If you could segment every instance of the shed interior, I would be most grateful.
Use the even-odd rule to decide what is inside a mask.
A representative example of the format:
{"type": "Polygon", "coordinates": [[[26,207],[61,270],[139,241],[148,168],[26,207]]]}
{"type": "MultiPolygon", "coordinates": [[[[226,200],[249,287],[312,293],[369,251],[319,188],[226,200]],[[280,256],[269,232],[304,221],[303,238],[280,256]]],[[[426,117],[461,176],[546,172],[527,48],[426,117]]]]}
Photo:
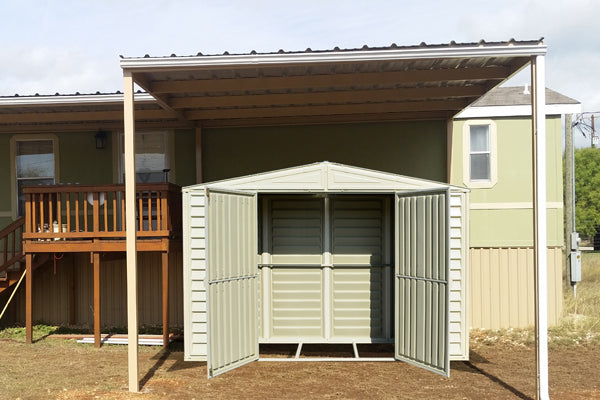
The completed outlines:
{"type": "Polygon", "coordinates": [[[259,298],[259,335],[261,343],[370,343],[393,342],[393,294],[392,195],[388,194],[264,194],[258,196],[259,298]]]}

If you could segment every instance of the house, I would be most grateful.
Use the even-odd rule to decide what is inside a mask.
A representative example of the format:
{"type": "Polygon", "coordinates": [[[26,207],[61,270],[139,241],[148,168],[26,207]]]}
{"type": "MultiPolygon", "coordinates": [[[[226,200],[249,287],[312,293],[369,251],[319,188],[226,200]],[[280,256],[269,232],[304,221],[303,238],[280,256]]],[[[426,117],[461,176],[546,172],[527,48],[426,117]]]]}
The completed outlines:
{"type": "MultiPolygon", "coordinates": [[[[138,307],[129,298],[130,315],[138,309],[140,324],[162,324],[166,335],[169,323],[180,325],[196,311],[199,319],[185,323],[198,326],[199,342],[211,339],[201,337],[214,301],[205,303],[206,310],[192,310],[194,296],[206,296],[206,291],[183,290],[183,274],[204,275],[191,261],[202,254],[181,255],[181,227],[185,234],[191,220],[177,212],[176,189],[166,181],[182,186],[234,179],[325,161],[342,165],[358,186],[359,169],[374,179],[390,173],[390,182],[419,182],[422,187],[433,185],[436,190],[465,185],[455,174],[458,159],[455,115],[532,62],[542,71],[546,46],[539,41],[513,41],[434,45],[293,52],[126,58],[121,59],[125,86],[124,95],[99,94],[93,95],[13,97],[0,99],[0,151],[5,153],[2,179],[12,190],[0,196],[0,216],[10,228],[1,234],[19,238],[20,230],[12,221],[22,216],[25,259],[10,267],[17,270],[27,264],[26,292],[18,294],[11,318],[26,321],[30,338],[32,320],[93,325],[98,342],[101,326],[125,325],[125,267],[130,293],[139,293],[138,307]],[[139,184],[122,187],[123,179],[135,175],[139,184]],[[133,94],[134,82],[148,93],[133,94]],[[33,183],[54,184],[50,187],[25,187],[33,183]],[[135,225],[136,231],[123,229],[135,225]]],[[[427,351],[441,349],[435,361],[413,353],[420,340],[412,333],[405,338],[408,348],[397,356],[447,375],[449,362],[449,327],[433,333],[430,325],[426,334],[434,338],[427,351]]],[[[449,280],[395,273],[396,279],[440,284],[433,297],[451,288],[449,280]]],[[[537,72],[532,95],[542,119],[544,98],[534,89],[543,85],[543,73],[537,72]]],[[[468,254],[458,272],[459,293],[465,293],[469,271],[468,254]]],[[[436,324],[450,324],[450,308],[446,306],[435,312],[436,324]]],[[[412,296],[387,308],[396,314],[416,300],[412,296]]],[[[431,235],[449,233],[450,224],[431,224],[431,235]]],[[[226,363],[237,366],[257,356],[252,351],[226,363]]],[[[451,240],[445,240],[441,252],[450,255],[451,240]]],[[[459,317],[466,327],[468,300],[459,317]]],[[[388,186],[385,190],[387,196],[404,187],[388,186]]],[[[545,124],[537,124],[536,129],[543,138],[545,124]]],[[[20,254],[18,246],[11,252],[4,259],[20,254]]],[[[442,194],[443,204],[450,205],[448,194],[442,194]]],[[[533,247],[546,247],[543,237],[533,247]]],[[[468,357],[468,349],[462,348],[459,357],[468,357]]],[[[398,313],[387,322],[400,323],[398,313]]],[[[450,269],[450,261],[437,266],[450,269]]],[[[398,324],[387,329],[399,333],[398,324]]],[[[322,247],[318,257],[327,257],[322,247]]],[[[423,251],[433,257],[431,247],[423,251]]],[[[469,332],[464,328],[461,343],[469,332]]]]}
{"type": "MultiPolygon", "coordinates": [[[[470,188],[470,270],[469,283],[470,327],[492,329],[525,327],[534,325],[535,311],[530,289],[533,284],[533,232],[531,228],[532,211],[531,136],[531,98],[529,86],[521,87],[497,87],[485,95],[455,117],[452,128],[452,155],[450,183],[470,188]]],[[[547,213],[548,223],[548,314],[550,324],[558,323],[562,310],[562,274],[564,239],[562,148],[562,115],[582,112],[580,102],[546,88],[547,213]]]]}

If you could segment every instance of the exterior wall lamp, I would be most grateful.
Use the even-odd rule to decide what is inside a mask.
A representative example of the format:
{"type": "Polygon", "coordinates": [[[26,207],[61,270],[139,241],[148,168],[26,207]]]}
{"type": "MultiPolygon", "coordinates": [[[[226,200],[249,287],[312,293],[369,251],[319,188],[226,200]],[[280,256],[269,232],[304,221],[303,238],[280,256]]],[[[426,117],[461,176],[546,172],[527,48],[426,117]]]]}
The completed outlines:
{"type": "Polygon", "coordinates": [[[104,149],[106,148],[107,134],[105,131],[100,130],[94,135],[95,141],[95,145],[96,149],[104,149]]]}

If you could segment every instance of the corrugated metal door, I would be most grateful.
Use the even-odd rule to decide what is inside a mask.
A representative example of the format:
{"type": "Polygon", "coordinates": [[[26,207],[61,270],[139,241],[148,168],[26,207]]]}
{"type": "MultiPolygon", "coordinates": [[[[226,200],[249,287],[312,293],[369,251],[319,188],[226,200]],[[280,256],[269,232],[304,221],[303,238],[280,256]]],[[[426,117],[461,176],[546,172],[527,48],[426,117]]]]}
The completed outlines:
{"type": "Polygon", "coordinates": [[[450,218],[449,207],[450,195],[449,190],[405,193],[396,193],[396,249],[395,284],[396,288],[395,309],[395,358],[449,377],[449,287],[448,283],[449,269],[449,236],[450,218]]]}
{"type": "Polygon", "coordinates": [[[207,300],[208,343],[207,366],[208,378],[212,377],[258,359],[258,334],[257,317],[258,269],[256,260],[257,240],[257,206],[255,193],[209,189],[207,193],[207,230],[206,235],[207,255],[207,279],[208,283],[207,300]]]}

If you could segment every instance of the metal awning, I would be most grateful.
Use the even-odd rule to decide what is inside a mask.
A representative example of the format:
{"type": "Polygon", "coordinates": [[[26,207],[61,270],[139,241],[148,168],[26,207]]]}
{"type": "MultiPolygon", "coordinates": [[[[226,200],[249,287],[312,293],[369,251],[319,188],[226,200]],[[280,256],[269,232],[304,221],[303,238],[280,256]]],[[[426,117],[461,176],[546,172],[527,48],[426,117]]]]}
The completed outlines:
{"type": "MultiPolygon", "coordinates": [[[[113,93],[49,95],[19,96],[0,97],[0,133],[6,132],[13,133],[28,133],[76,131],[94,130],[123,131],[123,93],[113,93]]],[[[163,109],[151,95],[139,92],[135,94],[136,108],[136,122],[141,129],[162,129],[190,127],[190,122],[179,120],[177,115],[172,111],[163,109]]]]}
{"type": "Polygon", "coordinates": [[[547,47],[539,41],[487,43],[482,41],[474,44],[423,45],[406,47],[367,48],[344,50],[289,52],[209,55],[127,58],[121,60],[122,70],[132,73],[134,82],[154,96],[165,109],[169,109],[198,126],[207,127],[377,121],[388,120],[414,120],[449,119],[490,90],[529,64],[532,55],[544,55],[547,47]]]}
{"type": "MultiPolygon", "coordinates": [[[[532,65],[532,126],[534,214],[534,264],[536,268],[536,301],[537,375],[538,397],[548,399],[547,299],[546,210],[545,103],[544,99],[546,46],[540,41],[510,41],[506,42],[429,45],[341,50],[290,52],[210,55],[126,58],[121,59],[124,81],[125,166],[127,210],[135,209],[135,146],[136,110],[133,91],[134,83],[148,91],[164,109],[175,112],[180,119],[193,122],[199,135],[202,127],[245,126],[428,119],[449,119],[487,92],[528,65],[532,65]]],[[[127,231],[128,325],[130,343],[137,341],[137,275],[135,233],[127,231]]],[[[129,346],[129,391],[139,391],[137,346],[129,346]]],[[[127,225],[135,225],[135,213],[126,212],[127,225]]]]}

